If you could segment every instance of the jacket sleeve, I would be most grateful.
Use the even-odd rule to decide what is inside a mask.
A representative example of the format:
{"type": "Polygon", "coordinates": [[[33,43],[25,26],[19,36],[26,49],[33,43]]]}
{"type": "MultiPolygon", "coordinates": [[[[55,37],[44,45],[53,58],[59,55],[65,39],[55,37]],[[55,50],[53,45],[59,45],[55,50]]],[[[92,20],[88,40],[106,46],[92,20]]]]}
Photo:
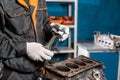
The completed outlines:
{"type": "Polygon", "coordinates": [[[15,57],[24,55],[26,52],[26,43],[24,42],[17,42],[11,39],[7,38],[7,36],[5,34],[4,30],[3,30],[5,26],[5,23],[4,12],[1,6],[0,7],[0,22],[1,20],[0,25],[0,58],[2,58],[6,59],[15,57]]]}
{"type": "Polygon", "coordinates": [[[45,39],[46,41],[50,41],[48,40],[52,37],[51,28],[52,30],[52,26],[49,24],[51,23],[49,18],[48,17],[48,13],[46,9],[44,12],[44,17],[43,15],[44,19],[43,17],[43,23],[45,35],[46,36],[45,39]]]}

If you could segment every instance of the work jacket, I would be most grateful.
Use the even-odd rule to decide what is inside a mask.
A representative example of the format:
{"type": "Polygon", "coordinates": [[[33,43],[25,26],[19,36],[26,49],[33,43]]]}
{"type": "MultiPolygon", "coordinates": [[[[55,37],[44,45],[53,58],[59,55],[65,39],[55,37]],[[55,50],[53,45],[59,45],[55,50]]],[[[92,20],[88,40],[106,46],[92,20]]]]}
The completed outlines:
{"type": "Polygon", "coordinates": [[[29,0],[0,0],[0,59],[2,59],[5,66],[6,66],[16,71],[22,72],[25,73],[30,73],[35,71],[42,63],[43,62],[36,62],[28,58],[26,52],[27,54],[26,47],[26,42],[36,42],[40,43],[44,45],[47,39],[48,41],[50,38],[51,33],[50,32],[51,28],[49,24],[49,21],[47,11],[46,4],[45,0],[39,0],[38,3],[39,4],[35,3],[37,6],[33,5],[35,4],[30,4],[29,0]],[[35,9],[36,9],[36,13],[34,14],[35,9]]]}

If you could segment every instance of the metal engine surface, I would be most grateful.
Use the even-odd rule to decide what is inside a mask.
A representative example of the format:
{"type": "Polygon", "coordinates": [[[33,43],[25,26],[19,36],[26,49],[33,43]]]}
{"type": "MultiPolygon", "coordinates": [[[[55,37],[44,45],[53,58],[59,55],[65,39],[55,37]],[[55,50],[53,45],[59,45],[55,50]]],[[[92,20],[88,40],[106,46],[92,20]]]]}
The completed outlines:
{"type": "Polygon", "coordinates": [[[104,75],[102,71],[103,69],[103,65],[102,63],[89,58],[84,56],[79,56],[79,57],[71,59],[65,60],[66,61],[57,62],[52,64],[46,65],[46,71],[47,69],[46,74],[46,76],[49,78],[45,80],[106,80],[104,75]]]}
{"type": "Polygon", "coordinates": [[[97,45],[108,48],[110,50],[120,50],[120,36],[108,33],[109,34],[102,34],[98,31],[97,30],[94,34],[94,43],[97,45]]]}

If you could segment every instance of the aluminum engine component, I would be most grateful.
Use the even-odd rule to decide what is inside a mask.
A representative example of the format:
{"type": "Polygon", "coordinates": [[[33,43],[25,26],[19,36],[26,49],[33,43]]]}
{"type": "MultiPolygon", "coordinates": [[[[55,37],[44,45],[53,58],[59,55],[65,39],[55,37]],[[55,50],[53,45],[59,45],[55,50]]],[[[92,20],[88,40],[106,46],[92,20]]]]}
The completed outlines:
{"type": "Polygon", "coordinates": [[[119,50],[120,48],[120,36],[111,34],[107,33],[109,34],[100,34],[100,32],[95,32],[94,35],[94,41],[95,45],[99,45],[103,47],[107,48],[111,50],[119,50]]]}
{"type": "Polygon", "coordinates": [[[66,60],[61,62],[57,62],[52,64],[46,65],[46,71],[47,69],[46,74],[46,75],[49,79],[46,80],[106,80],[106,79],[102,71],[103,69],[103,65],[102,63],[89,58],[84,56],[79,56],[79,57],[71,59],[66,60]]]}

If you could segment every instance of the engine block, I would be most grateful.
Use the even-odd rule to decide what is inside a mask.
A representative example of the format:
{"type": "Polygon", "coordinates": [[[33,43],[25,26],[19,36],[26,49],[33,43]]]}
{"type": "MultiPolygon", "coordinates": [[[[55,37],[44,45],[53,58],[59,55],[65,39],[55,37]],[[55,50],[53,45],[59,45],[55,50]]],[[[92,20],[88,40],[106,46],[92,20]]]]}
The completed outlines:
{"type": "Polygon", "coordinates": [[[99,77],[99,80],[104,80],[106,80],[104,75],[102,71],[103,69],[103,65],[102,63],[89,58],[84,56],[79,56],[79,57],[71,59],[66,60],[59,62],[54,63],[52,64],[46,65],[46,76],[49,78],[46,80],[98,80],[98,79],[95,79],[95,76],[98,77],[99,77]],[[96,74],[94,77],[93,75],[95,74],[96,74]]]}

